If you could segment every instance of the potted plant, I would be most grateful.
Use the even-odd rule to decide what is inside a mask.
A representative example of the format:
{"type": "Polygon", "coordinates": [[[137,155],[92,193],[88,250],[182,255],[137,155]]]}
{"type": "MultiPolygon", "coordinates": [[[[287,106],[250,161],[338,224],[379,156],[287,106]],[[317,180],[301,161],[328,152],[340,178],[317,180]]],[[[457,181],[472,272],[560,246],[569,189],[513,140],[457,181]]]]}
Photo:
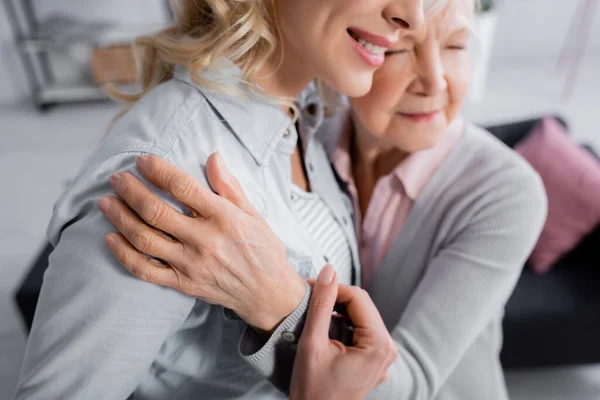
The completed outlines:
{"type": "Polygon", "coordinates": [[[473,31],[474,41],[471,46],[472,52],[473,65],[471,77],[471,84],[470,101],[475,102],[480,101],[484,96],[494,42],[498,18],[498,13],[495,0],[479,0],[477,9],[473,21],[473,31]]]}

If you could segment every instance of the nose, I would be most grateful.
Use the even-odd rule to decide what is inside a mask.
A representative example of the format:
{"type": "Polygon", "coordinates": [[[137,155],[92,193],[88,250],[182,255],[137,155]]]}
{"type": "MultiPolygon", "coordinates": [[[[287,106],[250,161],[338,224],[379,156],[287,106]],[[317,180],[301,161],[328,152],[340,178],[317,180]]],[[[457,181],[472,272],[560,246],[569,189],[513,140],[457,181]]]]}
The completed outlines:
{"type": "Polygon", "coordinates": [[[438,94],[447,88],[447,83],[445,73],[445,69],[439,53],[432,51],[427,51],[426,54],[419,54],[416,56],[417,60],[417,76],[410,89],[412,93],[424,96],[432,96],[438,94]]]}
{"type": "Polygon", "coordinates": [[[384,18],[396,27],[406,31],[418,31],[424,27],[425,19],[424,13],[423,0],[391,0],[384,11],[384,18]]]}

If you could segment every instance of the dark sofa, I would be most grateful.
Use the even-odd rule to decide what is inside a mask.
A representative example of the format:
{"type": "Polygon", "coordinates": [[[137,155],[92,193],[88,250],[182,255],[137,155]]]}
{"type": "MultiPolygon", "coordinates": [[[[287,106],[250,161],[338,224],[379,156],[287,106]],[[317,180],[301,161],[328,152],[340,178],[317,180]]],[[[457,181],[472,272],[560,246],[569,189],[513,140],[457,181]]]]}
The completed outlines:
{"type": "MultiPolygon", "coordinates": [[[[504,343],[501,357],[504,368],[518,368],[600,363],[600,225],[578,245],[575,249],[558,262],[547,275],[538,276],[526,265],[513,294],[506,306],[504,322],[504,343]]],[[[489,131],[512,148],[525,138],[539,120],[539,118],[512,124],[488,127],[489,131]]],[[[599,158],[590,146],[582,146],[597,158],[599,158]]],[[[555,117],[565,128],[567,124],[561,118],[555,117]]]]}
{"type": "MultiPolygon", "coordinates": [[[[600,363],[600,280],[600,227],[591,234],[573,251],[561,260],[547,275],[537,276],[526,266],[512,296],[507,304],[504,322],[504,344],[501,357],[505,368],[535,367],[595,363],[600,363]]],[[[48,244],[43,249],[16,294],[16,300],[27,329],[30,329],[38,298],[44,272],[48,264],[48,257],[52,249],[48,244]]],[[[533,119],[516,123],[487,127],[491,132],[512,148],[531,131],[538,119],[533,119]]]]}

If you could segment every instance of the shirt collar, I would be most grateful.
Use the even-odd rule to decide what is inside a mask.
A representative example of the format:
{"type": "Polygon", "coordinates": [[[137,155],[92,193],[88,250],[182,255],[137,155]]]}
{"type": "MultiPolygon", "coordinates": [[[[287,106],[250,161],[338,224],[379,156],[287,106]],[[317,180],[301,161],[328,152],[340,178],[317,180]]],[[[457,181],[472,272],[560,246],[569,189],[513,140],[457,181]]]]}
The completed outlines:
{"type": "Polygon", "coordinates": [[[206,70],[201,73],[202,78],[221,84],[235,87],[243,91],[245,96],[241,97],[221,91],[199,86],[194,83],[187,70],[183,67],[177,67],[174,78],[197,88],[220,116],[225,124],[240,141],[260,165],[267,165],[271,155],[280,141],[284,138],[287,131],[295,135],[295,130],[291,129],[292,121],[277,105],[272,103],[267,99],[262,99],[259,95],[249,92],[242,82],[242,72],[234,63],[228,60],[222,60],[216,69],[206,70]]]}
{"type": "Polygon", "coordinates": [[[457,116],[435,146],[429,149],[413,153],[406,158],[393,172],[403,185],[407,195],[414,201],[418,198],[431,178],[448,155],[452,150],[460,137],[464,128],[464,120],[461,116],[457,116]]]}
{"type": "Polygon", "coordinates": [[[298,97],[295,102],[299,112],[299,116],[298,120],[305,150],[309,142],[313,140],[315,137],[324,120],[325,111],[323,102],[321,98],[320,94],[314,81],[306,87],[298,97]]]}
{"type": "Polygon", "coordinates": [[[352,137],[352,124],[350,115],[350,111],[347,109],[333,116],[330,120],[326,122],[326,126],[330,140],[333,145],[328,146],[328,152],[332,160],[332,163],[339,177],[347,184],[353,182],[353,173],[351,156],[350,151],[350,141],[352,137]]]}
{"type": "MultiPolygon", "coordinates": [[[[396,167],[392,173],[401,183],[408,197],[415,201],[420,195],[430,179],[434,174],[460,138],[464,129],[464,119],[459,115],[450,125],[442,138],[433,148],[414,153],[409,156],[396,167]]],[[[348,184],[353,181],[352,162],[350,152],[350,141],[352,137],[352,125],[349,111],[345,111],[334,117],[327,124],[328,128],[332,129],[331,134],[336,136],[336,145],[331,154],[334,167],[339,177],[348,184]]]]}

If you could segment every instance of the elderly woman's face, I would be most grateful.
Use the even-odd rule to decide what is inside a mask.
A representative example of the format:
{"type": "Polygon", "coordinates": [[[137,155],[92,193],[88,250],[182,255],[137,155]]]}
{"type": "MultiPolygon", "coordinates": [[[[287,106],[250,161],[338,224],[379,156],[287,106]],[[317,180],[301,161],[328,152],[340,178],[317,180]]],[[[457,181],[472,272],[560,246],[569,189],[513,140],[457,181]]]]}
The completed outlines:
{"type": "Polygon", "coordinates": [[[453,0],[446,10],[428,23],[425,41],[416,44],[405,41],[387,53],[385,63],[375,74],[371,91],[366,96],[351,100],[355,124],[359,134],[364,133],[381,141],[385,144],[410,153],[433,147],[459,112],[468,90],[470,70],[470,60],[467,48],[470,38],[469,20],[471,0],[453,0]]]}

